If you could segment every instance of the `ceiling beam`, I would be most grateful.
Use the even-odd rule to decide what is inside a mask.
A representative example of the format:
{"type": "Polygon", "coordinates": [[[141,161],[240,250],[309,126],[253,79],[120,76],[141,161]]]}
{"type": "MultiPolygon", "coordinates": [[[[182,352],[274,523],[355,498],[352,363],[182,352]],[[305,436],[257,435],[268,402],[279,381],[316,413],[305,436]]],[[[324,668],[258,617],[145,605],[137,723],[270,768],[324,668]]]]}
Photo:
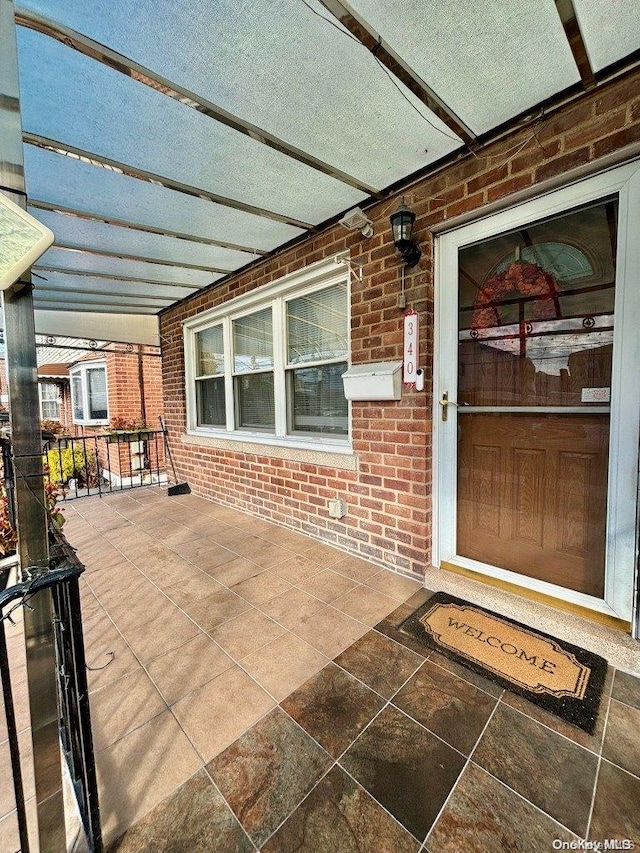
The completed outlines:
{"type": "Polygon", "coordinates": [[[83,149],[33,133],[23,132],[23,142],[61,154],[70,154],[98,166],[106,166],[111,167],[128,176],[160,185],[166,188],[181,192],[187,195],[212,201],[224,206],[310,231],[317,230],[313,224],[299,220],[223,196],[218,195],[200,187],[195,187],[149,171],[140,169],[83,149]]]}
{"type": "Polygon", "coordinates": [[[476,135],[462,120],[425,82],[418,74],[403,61],[367,22],[356,16],[348,6],[340,0],[319,0],[322,6],[345,27],[352,36],[358,41],[392,74],[402,83],[455,134],[464,142],[468,144],[474,141],[476,135]]]}
{"type": "Polygon", "coordinates": [[[94,312],[97,310],[100,312],[129,313],[133,310],[140,311],[152,314],[156,313],[161,309],[158,306],[141,303],[129,302],[125,303],[121,302],[74,302],[57,299],[34,297],[34,305],[36,309],[41,308],[48,310],[59,311],[73,311],[94,312]]]}
{"type": "Polygon", "coordinates": [[[166,266],[203,271],[211,273],[228,274],[236,271],[178,261],[165,260],[129,254],[108,250],[65,243],[54,243],[53,249],[67,250],[85,253],[103,257],[109,257],[120,258],[126,260],[138,261],[166,266]]]}
{"type": "Polygon", "coordinates": [[[39,294],[46,293],[53,293],[61,295],[68,294],[83,294],[127,299],[134,298],[160,301],[170,304],[176,299],[173,296],[152,294],[145,294],[136,292],[126,293],[115,291],[105,291],[95,288],[63,287],[59,287],[47,285],[36,285],[34,288],[34,298],[37,299],[39,294]]]}
{"type": "Polygon", "coordinates": [[[59,273],[71,276],[90,277],[127,282],[137,282],[170,287],[187,289],[195,291],[208,286],[208,284],[190,284],[186,283],[152,279],[143,277],[109,274],[103,272],[79,270],[64,267],[48,266],[36,266],[32,267],[32,275],[38,278],[46,278],[40,274],[46,272],[59,273]]]}
{"type": "Polygon", "coordinates": [[[567,40],[579,72],[585,90],[590,90],[596,86],[596,79],[579,26],[573,0],[555,0],[555,5],[564,29],[567,40]]]}
{"type": "Polygon", "coordinates": [[[269,253],[265,250],[255,249],[245,246],[195,235],[188,233],[169,230],[126,220],[122,220],[54,203],[34,199],[29,197],[29,206],[47,211],[65,213],[83,219],[117,226],[159,235],[175,237],[199,243],[251,254],[264,255],[269,253]]]}
{"type": "Polygon", "coordinates": [[[16,22],[20,25],[42,33],[111,68],[142,83],[222,124],[315,170],[323,173],[366,194],[378,198],[382,197],[378,189],[284,141],[265,130],[231,113],[196,93],[183,87],[106,46],[66,26],[33,12],[22,9],[16,11],[16,22]]]}

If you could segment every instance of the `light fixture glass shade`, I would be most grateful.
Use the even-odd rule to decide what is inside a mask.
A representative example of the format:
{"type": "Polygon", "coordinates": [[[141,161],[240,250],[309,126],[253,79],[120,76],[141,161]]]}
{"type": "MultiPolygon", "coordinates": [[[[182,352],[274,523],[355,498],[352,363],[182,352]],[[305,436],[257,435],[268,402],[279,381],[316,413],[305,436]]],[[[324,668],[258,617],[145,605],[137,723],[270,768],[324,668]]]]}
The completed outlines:
{"type": "Polygon", "coordinates": [[[401,252],[405,251],[412,243],[412,233],[416,215],[403,204],[390,216],[392,228],[394,245],[401,252]]]}

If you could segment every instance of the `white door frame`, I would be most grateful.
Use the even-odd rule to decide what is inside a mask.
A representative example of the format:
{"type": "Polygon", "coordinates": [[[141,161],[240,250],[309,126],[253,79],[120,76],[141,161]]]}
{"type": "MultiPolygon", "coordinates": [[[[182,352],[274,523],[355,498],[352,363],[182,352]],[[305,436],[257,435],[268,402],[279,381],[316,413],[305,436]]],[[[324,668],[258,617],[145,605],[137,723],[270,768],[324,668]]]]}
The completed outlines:
{"type": "Polygon", "coordinates": [[[640,278],[640,162],[636,161],[598,174],[440,235],[435,239],[435,321],[433,435],[434,459],[434,566],[446,562],[630,621],[632,620],[638,487],[638,453],[640,433],[640,278]],[[448,406],[448,420],[442,421],[440,399],[446,390],[454,401],[457,385],[458,344],[458,250],[465,246],[615,194],[619,197],[619,208],[611,401],[611,423],[608,486],[604,600],[459,556],[456,550],[457,456],[457,413],[454,406],[448,406]]]}

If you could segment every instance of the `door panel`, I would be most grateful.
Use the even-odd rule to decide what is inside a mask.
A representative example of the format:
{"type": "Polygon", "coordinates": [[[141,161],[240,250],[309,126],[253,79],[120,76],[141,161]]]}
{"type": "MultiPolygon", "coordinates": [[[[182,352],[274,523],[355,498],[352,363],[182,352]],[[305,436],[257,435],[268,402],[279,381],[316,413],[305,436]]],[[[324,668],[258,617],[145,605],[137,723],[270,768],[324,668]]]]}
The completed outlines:
{"type": "Polygon", "coordinates": [[[610,389],[612,378],[617,228],[617,201],[610,199],[465,247],[459,252],[458,353],[458,477],[457,552],[460,556],[599,598],[604,596],[610,389]]]}
{"type": "Polygon", "coordinates": [[[604,573],[609,417],[605,414],[539,414],[477,413],[460,413],[458,420],[459,446],[458,469],[458,555],[601,598],[604,593],[604,573]]]}

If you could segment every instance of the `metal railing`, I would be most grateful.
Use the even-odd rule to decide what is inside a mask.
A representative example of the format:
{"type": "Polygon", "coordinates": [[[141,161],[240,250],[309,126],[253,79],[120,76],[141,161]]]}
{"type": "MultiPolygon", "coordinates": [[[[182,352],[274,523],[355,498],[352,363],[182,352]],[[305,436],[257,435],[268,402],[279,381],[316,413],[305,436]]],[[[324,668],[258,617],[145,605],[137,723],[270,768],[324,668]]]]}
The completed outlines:
{"type": "Polygon", "coordinates": [[[29,845],[23,780],[18,743],[18,735],[5,628],[5,624],[17,607],[28,606],[29,598],[42,590],[51,589],[55,630],[60,741],[69,771],[88,848],[91,853],[102,853],[103,847],[90,715],[78,577],[85,570],[71,548],[60,536],[52,548],[51,570],[0,591],[0,673],[12,771],[21,853],[29,853],[29,845]]]}
{"type": "Polygon", "coordinates": [[[136,432],[119,432],[78,436],[62,436],[46,441],[42,447],[47,480],[61,488],[60,500],[67,500],[88,495],[101,495],[166,482],[164,435],[161,431],[143,430],[136,432]]]}

